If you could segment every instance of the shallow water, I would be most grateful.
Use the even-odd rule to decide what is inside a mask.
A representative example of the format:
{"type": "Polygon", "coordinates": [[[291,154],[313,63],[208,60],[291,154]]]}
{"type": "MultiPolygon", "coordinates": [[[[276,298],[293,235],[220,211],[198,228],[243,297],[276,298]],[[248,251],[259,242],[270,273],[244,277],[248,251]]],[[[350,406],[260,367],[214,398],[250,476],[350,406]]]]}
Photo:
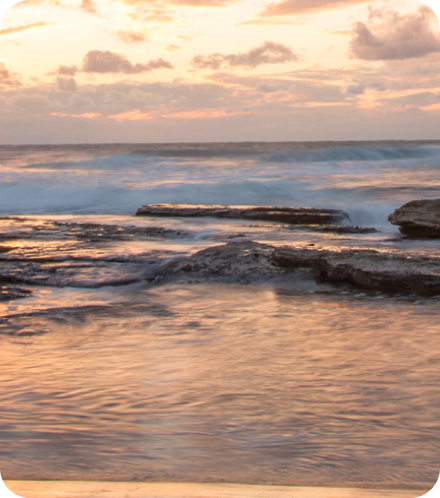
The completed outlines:
{"type": "Polygon", "coordinates": [[[161,280],[160,269],[176,258],[181,258],[207,247],[244,239],[272,244],[329,248],[370,248],[395,253],[438,255],[438,240],[406,240],[385,219],[394,208],[417,197],[439,197],[440,147],[433,143],[383,144],[268,144],[135,146],[0,147],[1,215],[14,217],[0,219],[0,243],[13,249],[0,255],[0,279],[6,296],[0,299],[1,384],[0,403],[0,469],[5,479],[97,479],[261,483],[336,486],[432,487],[437,478],[440,461],[439,402],[440,319],[439,298],[391,296],[344,286],[318,283],[308,277],[284,276],[265,281],[257,277],[245,286],[233,281],[180,276],[161,280]],[[280,224],[239,220],[135,218],[135,209],[148,202],[188,202],[299,205],[346,208],[354,223],[377,227],[378,233],[360,235],[313,232],[280,224]],[[22,299],[6,299],[11,285],[33,292],[22,299]]]}
{"type": "Polygon", "coordinates": [[[98,291],[47,290],[34,297],[36,311],[29,313],[32,303],[23,300],[0,330],[18,331],[12,336],[2,335],[2,427],[1,432],[2,474],[9,478],[219,481],[250,483],[395,486],[435,483],[439,460],[438,411],[440,314],[437,300],[412,301],[355,294],[322,294],[311,284],[302,288],[208,284],[191,285],[175,284],[152,289],[138,284],[125,289],[123,298],[106,289],[98,291]],[[38,299],[45,304],[38,311],[38,299]]]}

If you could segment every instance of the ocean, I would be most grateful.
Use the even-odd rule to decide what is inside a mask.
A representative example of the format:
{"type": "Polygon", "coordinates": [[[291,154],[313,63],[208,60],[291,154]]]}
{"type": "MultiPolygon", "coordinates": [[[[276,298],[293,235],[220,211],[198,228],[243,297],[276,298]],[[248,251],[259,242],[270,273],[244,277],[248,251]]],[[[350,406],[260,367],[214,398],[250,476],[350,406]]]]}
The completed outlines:
{"type": "Polygon", "coordinates": [[[382,292],[316,280],[304,272],[267,277],[257,272],[243,276],[171,274],[166,269],[203,249],[249,241],[272,246],[313,247],[336,251],[360,249],[433,258],[438,257],[439,240],[406,238],[386,219],[396,208],[411,200],[440,198],[440,141],[399,142],[117,144],[0,146],[0,245],[9,251],[0,253],[1,315],[0,470],[4,479],[23,479],[176,481],[430,489],[437,479],[440,465],[440,434],[437,417],[440,410],[440,297],[382,292]],[[275,222],[236,219],[161,217],[135,217],[138,207],[156,203],[175,203],[307,207],[345,210],[352,225],[377,229],[360,233],[322,231],[275,222]]]}

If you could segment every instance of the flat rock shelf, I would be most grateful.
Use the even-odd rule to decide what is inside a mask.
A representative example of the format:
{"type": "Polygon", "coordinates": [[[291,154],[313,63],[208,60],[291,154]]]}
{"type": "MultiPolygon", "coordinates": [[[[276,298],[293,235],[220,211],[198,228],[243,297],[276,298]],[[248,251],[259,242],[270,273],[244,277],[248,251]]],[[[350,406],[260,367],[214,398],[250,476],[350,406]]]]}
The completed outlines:
{"type": "Polygon", "coordinates": [[[350,217],[345,211],[332,209],[324,209],[293,207],[263,206],[235,206],[213,205],[179,204],[148,204],[139,208],[136,213],[137,216],[183,217],[211,217],[231,219],[240,219],[279,222],[295,225],[325,225],[334,224],[338,225],[346,222],[350,222],[350,217]]]}
{"type": "Polygon", "coordinates": [[[312,271],[312,275],[317,281],[352,285],[361,288],[397,294],[429,296],[440,295],[440,258],[417,256],[401,253],[382,252],[374,250],[364,250],[348,249],[339,251],[322,249],[283,247],[276,247],[250,241],[234,242],[221,246],[216,246],[205,249],[168,267],[165,272],[169,274],[185,272],[202,274],[206,277],[266,278],[290,271],[312,271]]]}

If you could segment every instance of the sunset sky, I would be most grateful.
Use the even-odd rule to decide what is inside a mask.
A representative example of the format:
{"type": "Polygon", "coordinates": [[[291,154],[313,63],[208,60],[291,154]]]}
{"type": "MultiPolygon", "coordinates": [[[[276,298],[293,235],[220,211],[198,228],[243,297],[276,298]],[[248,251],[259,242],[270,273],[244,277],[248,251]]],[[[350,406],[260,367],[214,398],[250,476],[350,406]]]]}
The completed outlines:
{"type": "Polygon", "coordinates": [[[360,0],[110,0],[26,0],[9,9],[0,24],[0,119],[1,143],[155,142],[410,139],[439,139],[440,119],[440,47],[439,22],[434,13],[422,3],[411,0],[364,1],[360,0]]]}

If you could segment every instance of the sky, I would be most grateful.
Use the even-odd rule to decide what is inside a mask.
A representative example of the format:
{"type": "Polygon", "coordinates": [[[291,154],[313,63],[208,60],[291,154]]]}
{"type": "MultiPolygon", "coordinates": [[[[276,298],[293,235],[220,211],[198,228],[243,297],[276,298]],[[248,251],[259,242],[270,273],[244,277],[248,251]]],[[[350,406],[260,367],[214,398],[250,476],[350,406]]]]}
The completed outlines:
{"type": "Polygon", "coordinates": [[[440,26],[436,15],[424,3],[410,0],[25,0],[8,9],[0,25],[0,144],[167,142],[283,141],[423,139],[440,139],[440,26]]]}

